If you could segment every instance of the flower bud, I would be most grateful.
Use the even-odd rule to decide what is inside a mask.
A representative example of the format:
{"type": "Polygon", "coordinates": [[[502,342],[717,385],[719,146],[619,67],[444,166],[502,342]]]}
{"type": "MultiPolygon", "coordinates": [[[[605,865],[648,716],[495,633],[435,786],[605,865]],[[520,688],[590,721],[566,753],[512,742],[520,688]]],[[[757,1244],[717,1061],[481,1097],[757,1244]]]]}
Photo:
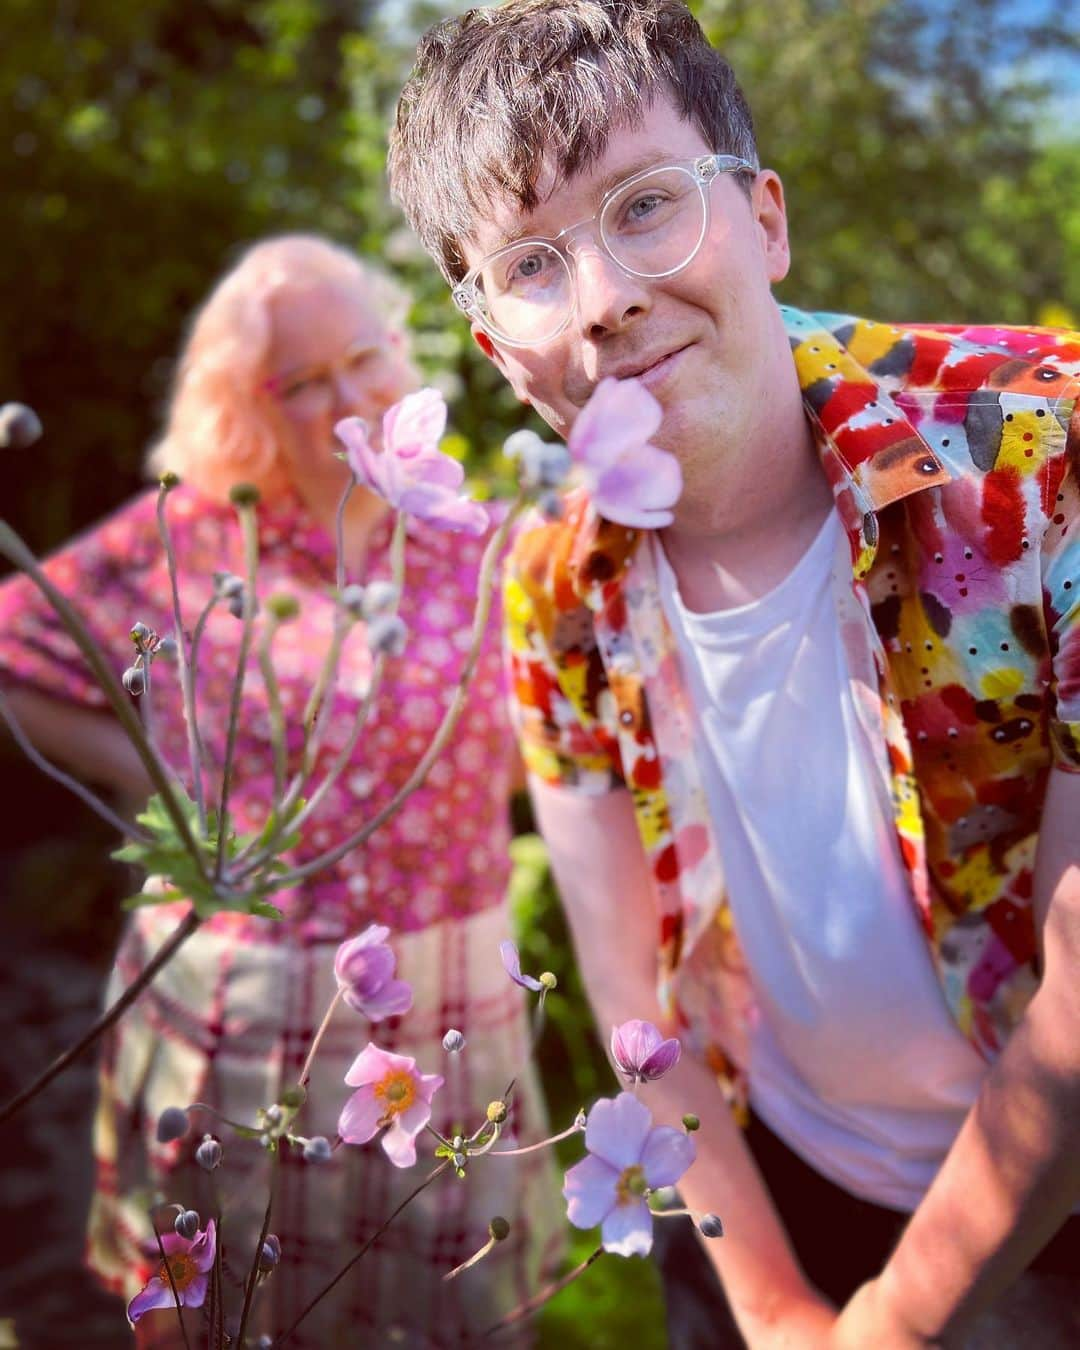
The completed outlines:
{"type": "Polygon", "coordinates": [[[261,1247],[258,1262],[260,1271],[267,1273],[271,1271],[279,1264],[281,1257],[281,1241],[275,1234],[268,1234],[261,1247]]]}
{"type": "Polygon", "coordinates": [[[461,1031],[451,1028],[445,1034],[442,1041],[443,1048],[448,1053],[453,1054],[457,1054],[464,1050],[466,1043],[466,1039],[461,1031]]]}
{"type": "Polygon", "coordinates": [[[259,1135],[258,1142],[264,1148],[270,1148],[274,1141],[272,1134],[265,1131],[259,1135]]]}
{"type": "Polygon", "coordinates": [[[236,507],[241,508],[252,507],[258,503],[260,496],[258,488],[249,483],[236,483],[230,488],[229,495],[230,502],[236,507]]]}
{"type": "Polygon", "coordinates": [[[166,492],[172,491],[181,481],[178,475],[173,470],[164,470],[159,477],[159,483],[162,489],[166,492]]]}
{"type": "Polygon", "coordinates": [[[364,588],[363,601],[363,618],[370,620],[378,615],[389,613],[396,608],[399,598],[398,588],[391,582],[384,580],[374,580],[364,588]]]}
{"type": "Polygon", "coordinates": [[[723,1236],[724,1231],[721,1219],[715,1213],[707,1213],[701,1219],[698,1226],[703,1235],[707,1238],[718,1238],[723,1236]]]}
{"type": "Polygon", "coordinates": [[[587,1114],[584,1108],[580,1108],[573,1123],[576,1130],[581,1131],[585,1131],[587,1124],[587,1114]]]}
{"type": "Polygon", "coordinates": [[[488,1104],[486,1111],[487,1120],[491,1123],[496,1124],[501,1124],[506,1121],[508,1114],[508,1109],[506,1103],[501,1100],[495,1100],[488,1104]]]}
{"type": "Polygon", "coordinates": [[[277,593],[269,597],[266,603],[268,612],[279,622],[286,622],[296,617],[300,611],[300,604],[294,596],[284,593],[277,593]]]}
{"type": "Polygon", "coordinates": [[[275,1127],[281,1124],[283,1119],[283,1112],[280,1105],[275,1104],[265,1109],[265,1118],[268,1124],[275,1127]]]}
{"type": "Polygon", "coordinates": [[[144,622],[138,621],[132,625],[130,632],[131,640],[135,646],[141,650],[148,640],[152,635],[152,631],[144,622]]]}
{"type": "Polygon", "coordinates": [[[319,1163],[329,1161],[332,1156],[332,1150],[329,1140],[322,1136],[315,1136],[307,1141],[303,1150],[303,1156],[306,1162],[319,1163]]]}
{"type": "Polygon", "coordinates": [[[182,1210],[176,1217],[174,1221],[174,1230],[180,1236],[189,1240],[194,1239],[201,1226],[200,1216],[195,1210],[182,1210]]]}
{"type": "Polygon", "coordinates": [[[557,987],[557,978],[551,971],[544,971],[537,977],[540,983],[546,991],[551,992],[557,987]]]}
{"type": "Polygon", "coordinates": [[[13,401],[0,407],[0,448],[7,449],[22,450],[26,449],[40,438],[43,432],[42,424],[36,413],[27,405],[13,401]]]}
{"type": "Polygon", "coordinates": [[[287,1109],[297,1110],[307,1101],[307,1090],[298,1084],[291,1086],[281,1093],[280,1100],[281,1105],[287,1109]]]}
{"type": "Polygon", "coordinates": [[[364,606],[365,596],[364,587],[354,583],[346,586],[341,593],[340,599],[343,606],[353,618],[360,619],[364,617],[364,606]]]}
{"type": "Polygon", "coordinates": [[[503,1216],[494,1216],[489,1223],[488,1228],[489,1234],[492,1239],[497,1242],[505,1240],[509,1233],[510,1229],[510,1224],[503,1216]]]}
{"type": "Polygon", "coordinates": [[[227,602],[227,607],[231,615],[237,619],[243,620],[244,616],[244,593],[242,591],[234,595],[230,596],[227,602]]]}
{"type": "Polygon", "coordinates": [[[452,1154],[452,1161],[455,1168],[458,1172],[462,1172],[466,1166],[467,1158],[467,1154],[460,1152],[456,1152],[452,1154]]]}
{"type": "Polygon", "coordinates": [[[700,1129],[700,1120],[698,1116],[692,1113],[686,1113],[682,1118],[683,1125],[687,1133],[692,1133],[700,1129]]]}
{"type": "Polygon", "coordinates": [[[214,1170],[221,1164],[223,1153],[220,1141],[210,1134],[206,1134],[195,1151],[195,1158],[200,1167],[209,1172],[214,1170]]]}
{"type": "Polygon", "coordinates": [[[408,633],[405,623],[396,615],[379,614],[371,619],[368,626],[368,642],[373,653],[384,653],[390,656],[400,655],[406,644],[408,633]]]}
{"type": "Polygon", "coordinates": [[[274,1339],[270,1334],[262,1333],[256,1342],[256,1350],[272,1350],[274,1339]]]}
{"type": "Polygon", "coordinates": [[[220,598],[231,598],[236,595],[243,595],[243,581],[237,576],[227,571],[214,571],[213,578],[215,593],[220,598]]]}
{"type": "Polygon", "coordinates": [[[153,648],[154,657],[160,657],[171,662],[177,658],[179,651],[177,640],[169,635],[160,639],[153,648]]]}
{"type": "Polygon", "coordinates": [[[549,490],[542,493],[537,499],[537,506],[542,515],[547,519],[553,521],[562,519],[564,512],[563,502],[557,493],[549,490]]]}
{"type": "Polygon", "coordinates": [[[159,1143],[168,1143],[182,1138],[187,1134],[189,1127],[189,1119],[186,1111],[178,1107],[172,1106],[164,1109],[158,1118],[156,1130],[156,1138],[159,1143]]]}
{"type": "Polygon", "coordinates": [[[137,697],[145,692],[146,684],[146,678],[144,670],[138,666],[131,666],[124,671],[122,677],[123,688],[131,695],[137,697]]]}

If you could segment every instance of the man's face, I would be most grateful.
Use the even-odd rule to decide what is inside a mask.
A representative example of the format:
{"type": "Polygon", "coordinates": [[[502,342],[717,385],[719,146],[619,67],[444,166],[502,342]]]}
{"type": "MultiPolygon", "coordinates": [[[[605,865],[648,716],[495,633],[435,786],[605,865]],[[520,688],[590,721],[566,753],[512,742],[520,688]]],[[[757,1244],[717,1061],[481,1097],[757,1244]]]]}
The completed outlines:
{"type": "MultiPolygon", "coordinates": [[[[534,348],[501,347],[474,324],[474,338],[506,375],[516,393],[564,438],[598,382],[606,376],[639,376],[665,409],[656,442],[681,458],[689,491],[710,459],[719,436],[725,445],[749,447],[777,363],[791,358],[769,287],[786,274],[789,259],[782,188],[774,173],[763,171],[754,182],[751,200],[730,175],[721,175],[709,186],[710,224],[699,251],[688,266],[673,276],[646,280],[624,272],[602,251],[595,237],[583,231],[575,247],[577,306],[569,325],[558,337],[534,348]]],[[[515,203],[498,204],[463,247],[469,266],[475,265],[509,236],[552,236],[598,211],[604,192],[627,176],[657,164],[691,159],[712,151],[693,124],[682,119],[667,98],[658,98],[639,124],[613,133],[602,157],[582,174],[564,182],[546,165],[537,183],[541,201],[533,213],[523,213],[515,203]]]]}

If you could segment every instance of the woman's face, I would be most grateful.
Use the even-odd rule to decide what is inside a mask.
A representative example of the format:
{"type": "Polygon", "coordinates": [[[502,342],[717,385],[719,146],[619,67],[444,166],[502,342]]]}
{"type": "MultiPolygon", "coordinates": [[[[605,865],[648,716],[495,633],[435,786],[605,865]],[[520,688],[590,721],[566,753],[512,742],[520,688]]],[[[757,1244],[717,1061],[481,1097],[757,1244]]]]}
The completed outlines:
{"type": "Polygon", "coordinates": [[[282,289],[270,301],[272,332],[268,354],[266,390],[273,401],[280,425],[282,460],[294,484],[309,496],[341,491],[348,473],[336,454],[341,448],[332,429],[343,417],[358,416],[368,422],[377,445],[382,415],[388,407],[419,385],[419,377],[408,356],[403,334],[389,327],[357,292],[329,282],[282,289]]]}

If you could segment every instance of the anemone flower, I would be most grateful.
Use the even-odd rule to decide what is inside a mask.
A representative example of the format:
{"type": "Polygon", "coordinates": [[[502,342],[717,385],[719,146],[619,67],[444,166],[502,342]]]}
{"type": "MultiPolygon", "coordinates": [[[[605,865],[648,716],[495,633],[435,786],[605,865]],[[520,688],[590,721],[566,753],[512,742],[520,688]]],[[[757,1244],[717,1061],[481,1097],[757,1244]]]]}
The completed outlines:
{"type": "Polygon", "coordinates": [[[674,456],[650,443],[662,420],[661,405],[638,380],[607,378],[600,382],[574,422],[567,444],[572,460],[582,468],[593,504],[603,518],[631,527],[660,528],[671,523],[673,516],[671,509],[682,492],[682,471],[674,456]]]}
{"type": "Polygon", "coordinates": [[[675,1184],[695,1159],[695,1146],[690,1136],[670,1126],[652,1126],[651,1112],[640,1101],[625,1091],[613,1099],[599,1099],[587,1116],[585,1141],[588,1155],[566,1173],[563,1191],[570,1223],[583,1230],[600,1225],[604,1250],[620,1255],[647,1255],[651,1249],[653,1218],[645,1197],[654,1189],[675,1184]]]}
{"type": "Polygon", "coordinates": [[[423,1074],[417,1070],[415,1059],[386,1052],[369,1043],[354,1062],[344,1079],[347,1084],[358,1089],[349,1098],[339,1117],[338,1132],[344,1143],[365,1144],[381,1129],[387,1129],[380,1142],[395,1167],[410,1167],[416,1163],[415,1137],[431,1117],[433,1095],[444,1082],[443,1076],[423,1074]]]}
{"type": "Polygon", "coordinates": [[[664,1038],[659,1029],[651,1022],[632,1019],[613,1029],[611,1040],[611,1054],[618,1068],[631,1082],[647,1082],[660,1078],[678,1063],[681,1052],[680,1042],[675,1038],[664,1038]]]}
{"type": "Polygon", "coordinates": [[[205,1230],[197,1231],[193,1239],[187,1239],[174,1231],[161,1234],[160,1239],[166,1260],[160,1264],[157,1272],[131,1301],[127,1309],[128,1320],[133,1326],[145,1314],[153,1309],[175,1308],[177,1300],[182,1307],[198,1308],[204,1304],[215,1255],[215,1223],[211,1218],[205,1230]]]}
{"type": "Polygon", "coordinates": [[[346,1002],[373,1022],[404,1013],[412,1006],[413,996],[411,987],[407,982],[393,978],[397,959],[386,942],[390,930],[384,926],[371,923],[362,933],[338,946],[334,962],[334,975],[346,1002]]]}
{"type": "Polygon", "coordinates": [[[505,970],[512,980],[521,987],[534,992],[540,992],[544,987],[541,981],[532,976],[521,973],[520,956],[517,946],[511,940],[504,940],[500,945],[500,955],[505,970]]]}
{"type": "Polygon", "coordinates": [[[393,507],[442,528],[478,535],[486,532],[489,522],[484,508],[459,491],[465,475],[462,465],[437,449],[446,425],[446,405],[442,396],[436,389],[426,388],[406,396],[384,413],[382,424],[382,449],[374,449],[364,421],[354,416],[337,423],[335,433],[344,446],[346,461],[359,482],[384,498],[393,507]]]}

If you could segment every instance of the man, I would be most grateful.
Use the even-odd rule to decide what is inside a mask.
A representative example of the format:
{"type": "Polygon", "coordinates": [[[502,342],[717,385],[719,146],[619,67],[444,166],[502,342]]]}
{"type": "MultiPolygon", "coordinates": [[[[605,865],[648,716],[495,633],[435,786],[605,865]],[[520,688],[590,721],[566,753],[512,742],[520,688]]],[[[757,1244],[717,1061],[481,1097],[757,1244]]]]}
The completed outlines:
{"type": "MultiPolygon", "coordinates": [[[[750,114],[730,70],[677,0],[517,0],[438,25],[422,42],[391,141],[392,188],[471,319],[476,342],[561,437],[602,379],[638,377],[663,407],[655,443],[678,457],[685,485],[671,524],[657,533],[615,526],[573,495],[562,518],[523,535],[512,559],[507,592],[515,698],[534,799],[599,1025],[672,1016],[690,1053],[651,1092],[660,1118],[700,1113],[698,1159],[682,1186],[689,1207],[721,1213],[727,1236],[707,1248],[741,1335],[750,1346],[1075,1345],[1080,1183],[1080,435],[1080,337],[997,329],[903,328],[779,308],[770,292],[789,267],[784,195],[776,173],[758,169],[750,114]]],[[[711,1331],[673,1344],[739,1344],[718,1303],[711,1331]]]]}

